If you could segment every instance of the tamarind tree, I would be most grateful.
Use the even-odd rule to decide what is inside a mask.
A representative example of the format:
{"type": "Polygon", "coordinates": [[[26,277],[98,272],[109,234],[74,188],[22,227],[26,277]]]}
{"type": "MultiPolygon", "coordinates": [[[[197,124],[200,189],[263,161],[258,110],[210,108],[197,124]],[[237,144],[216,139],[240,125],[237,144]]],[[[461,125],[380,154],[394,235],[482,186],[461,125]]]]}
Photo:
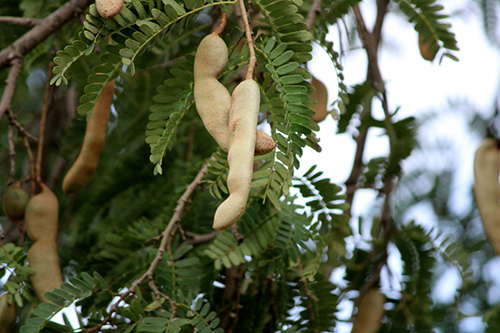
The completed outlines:
{"type": "MultiPolygon", "coordinates": [[[[59,221],[57,245],[63,284],[44,295],[47,302],[41,303],[31,278],[36,272],[27,255],[35,243],[26,232],[22,215],[13,221],[1,213],[0,287],[18,311],[15,324],[11,305],[0,306],[0,323],[8,322],[14,332],[331,332],[356,325],[359,332],[371,332],[363,323],[381,332],[459,332],[460,321],[471,314],[462,305],[472,303],[490,332],[500,329],[500,309],[487,301],[488,285],[482,273],[473,273],[471,264],[484,264],[495,255],[484,234],[468,234],[467,229],[478,225],[479,215],[473,204],[466,216],[455,216],[445,207],[451,186],[449,169],[438,175],[422,166],[408,173],[401,165],[413,155],[426,151],[417,138],[419,127],[427,124],[398,114],[398,105],[390,105],[378,58],[385,18],[391,13],[402,16],[416,32],[412,38],[420,42],[422,57],[430,61],[456,61],[459,51],[447,11],[437,0],[126,0],[117,16],[101,18],[92,0],[25,0],[0,2],[0,79],[3,84],[0,103],[0,193],[16,182],[34,197],[45,184],[57,196],[59,221]],[[196,109],[194,93],[194,58],[201,40],[215,30],[228,47],[227,64],[218,77],[206,80],[207,85],[221,83],[230,93],[250,73],[260,89],[259,128],[275,140],[276,148],[254,157],[251,187],[244,212],[233,227],[221,231],[212,229],[215,211],[228,195],[228,154],[207,131],[196,109]],[[78,192],[67,196],[62,189],[63,178],[79,154],[89,117],[106,85],[113,80],[116,87],[106,137],[97,168],[87,185],[78,192]],[[335,101],[320,119],[314,118],[317,99],[323,105],[327,99],[315,92],[307,66],[313,59],[313,44],[329,55],[338,88],[335,101]],[[351,136],[355,145],[354,161],[339,160],[320,151],[329,142],[318,139],[319,121],[327,116],[336,120],[336,134],[351,136]],[[314,166],[305,172],[297,173],[304,150],[315,150],[319,159],[353,165],[348,179],[336,185],[314,166]],[[404,212],[423,201],[430,201],[439,220],[457,222],[453,236],[445,237],[444,229],[427,229],[420,221],[406,221],[404,212]],[[433,285],[446,265],[457,271],[461,286],[452,304],[441,304],[432,298],[433,285]],[[367,61],[365,80],[354,86],[345,83],[342,63],[352,49],[363,48],[367,61]],[[359,189],[370,189],[376,193],[371,221],[352,216],[351,207],[359,189]],[[389,153],[369,160],[363,159],[371,129],[381,129],[389,144],[389,153]],[[368,22],[361,3],[376,7],[374,22],[368,22]],[[343,42],[335,45],[328,36],[330,28],[336,26],[343,42]],[[400,257],[399,279],[388,259],[391,255],[400,257]],[[416,190],[423,178],[429,188],[416,190]],[[376,304],[378,311],[366,311],[370,304],[376,304]],[[374,110],[381,110],[382,118],[374,116],[374,110]],[[354,303],[354,311],[342,311],[354,303]]],[[[476,118],[475,130],[485,137],[488,120],[476,118]]]]}

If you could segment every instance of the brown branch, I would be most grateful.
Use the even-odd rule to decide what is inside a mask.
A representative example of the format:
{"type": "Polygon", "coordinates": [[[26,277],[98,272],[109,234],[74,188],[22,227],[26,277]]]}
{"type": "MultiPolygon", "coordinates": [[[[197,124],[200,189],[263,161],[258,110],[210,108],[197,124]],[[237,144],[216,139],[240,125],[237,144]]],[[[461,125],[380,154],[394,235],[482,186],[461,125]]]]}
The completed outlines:
{"type": "Polygon", "coordinates": [[[6,48],[0,52],[0,69],[4,68],[15,58],[20,58],[27,54],[34,48],[48,37],[67,23],[73,18],[82,13],[84,9],[88,7],[94,0],[70,0],[54,12],[45,18],[39,21],[37,25],[6,48]]]}
{"type": "Polygon", "coordinates": [[[310,30],[313,28],[314,23],[316,16],[321,14],[321,5],[322,1],[320,0],[313,0],[313,1],[306,20],[307,29],[310,30]]]}
{"type": "Polygon", "coordinates": [[[8,132],[8,143],[9,147],[10,165],[10,169],[9,173],[8,184],[9,186],[14,182],[15,178],[15,156],[16,156],[14,140],[14,125],[10,124],[9,123],[8,132]]]}
{"type": "Polygon", "coordinates": [[[226,12],[221,9],[222,11],[221,16],[220,14],[219,24],[217,28],[212,32],[213,34],[219,36],[224,30],[226,26],[227,22],[227,12],[226,12]]]}
{"type": "Polygon", "coordinates": [[[39,23],[41,21],[38,19],[32,18],[14,17],[4,16],[0,16],[0,24],[16,25],[29,27],[33,27],[39,23]]]}
{"type": "Polygon", "coordinates": [[[50,82],[53,76],[52,70],[55,64],[52,61],[49,66],[48,71],[47,80],[45,88],[45,93],[42,111],[41,113],[41,117],[39,131],[39,136],[37,156],[36,173],[36,182],[39,183],[41,182],[41,169],[42,165],[43,149],[45,129],[46,122],[48,110],[50,106],[52,98],[53,86],[50,85],[50,82]]]}
{"type": "Polygon", "coordinates": [[[246,37],[247,41],[247,45],[250,53],[249,62],[247,70],[246,79],[253,79],[254,72],[256,64],[257,59],[256,58],[254,42],[253,37],[253,33],[250,26],[248,16],[243,0],[238,0],[239,8],[241,12],[241,16],[245,30],[246,37]]]}
{"type": "Polygon", "coordinates": [[[26,130],[17,120],[17,117],[14,112],[10,109],[8,109],[7,112],[9,119],[10,123],[15,127],[16,127],[22,136],[25,136],[35,142],[38,142],[38,138],[33,135],[26,130]]]}
{"type": "Polygon", "coordinates": [[[6,80],[6,84],[3,93],[2,98],[0,101],[0,120],[5,112],[11,107],[11,103],[15,90],[16,85],[18,77],[21,71],[22,60],[20,58],[12,59],[11,66],[8,76],[6,80]]]}
{"type": "Polygon", "coordinates": [[[212,158],[205,162],[192,182],[187,187],[184,193],[178,200],[172,217],[161,236],[162,239],[155,257],[151,263],[147,271],[140,277],[125,291],[119,294],[118,298],[114,304],[110,309],[107,315],[101,323],[87,331],[89,333],[98,331],[107,323],[111,320],[112,316],[117,310],[121,302],[128,296],[134,293],[136,287],[138,287],[147,279],[151,281],[154,271],[161,260],[164,254],[173,229],[182,219],[192,196],[194,191],[208,172],[208,167],[212,158]]]}

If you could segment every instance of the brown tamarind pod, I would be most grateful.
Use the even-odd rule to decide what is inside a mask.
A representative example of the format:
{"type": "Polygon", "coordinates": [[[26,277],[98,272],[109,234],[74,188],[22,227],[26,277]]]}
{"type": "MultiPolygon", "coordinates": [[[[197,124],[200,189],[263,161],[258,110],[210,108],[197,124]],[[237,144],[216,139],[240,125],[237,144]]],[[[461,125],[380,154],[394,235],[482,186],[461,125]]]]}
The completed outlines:
{"type": "Polygon", "coordinates": [[[106,134],[115,87],[114,81],[109,81],[103,89],[97,101],[93,111],[87,122],[84,140],[80,153],[78,157],[66,175],[63,181],[63,190],[65,194],[69,194],[74,193],[82,189],[91,179],[97,167],[100,154],[105,144],[106,134]]]}
{"type": "Polygon", "coordinates": [[[0,333],[11,333],[13,329],[17,319],[17,309],[13,301],[9,305],[8,300],[8,294],[6,293],[0,297],[0,333]]]}
{"type": "Polygon", "coordinates": [[[476,151],[474,159],[474,176],[475,180],[474,187],[474,191],[475,199],[486,234],[497,254],[500,254],[500,208],[499,204],[500,198],[500,186],[499,182],[500,164],[499,144],[498,140],[490,139],[486,139],[481,142],[476,151]]]}
{"type": "Polygon", "coordinates": [[[29,196],[24,189],[21,189],[20,182],[16,182],[7,188],[2,198],[2,204],[5,214],[10,220],[15,221],[20,221],[24,218],[25,214],[26,207],[29,199],[29,196]]]}
{"type": "Polygon", "coordinates": [[[124,0],[97,0],[95,1],[96,5],[96,8],[100,16],[104,18],[111,18],[117,15],[121,10],[124,4],[124,0]]]}
{"type": "Polygon", "coordinates": [[[437,54],[438,48],[434,45],[428,41],[423,42],[425,41],[424,40],[423,36],[419,35],[419,37],[418,41],[420,53],[423,59],[432,62],[437,54]]]}
{"type": "MultiPolygon", "coordinates": [[[[229,147],[230,134],[229,123],[229,115],[231,108],[231,96],[225,86],[218,81],[218,77],[227,66],[228,58],[228,51],[225,43],[217,34],[208,34],[201,42],[195,55],[194,70],[194,97],[197,111],[201,118],[206,129],[209,133],[223,150],[228,151],[229,147]]],[[[267,133],[257,130],[256,135],[255,155],[262,155],[270,152],[277,146],[274,141],[267,133]]]]}
{"type": "Polygon", "coordinates": [[[311,83],[316,90],[311,96],[312,98],[317,100],[317,104],[311,107],[311,108],[315,113],[312,119],[314,122],[318,123],[322,121],[327,117],[328,113],[327,109],[328,101],[328,94],[327,89],[324,84],[313,76],[311,83]]]}
{"type": "Polygon", "coordinates": [[[57,198],[51,190],[45,184],[41,183],[42,191],[31,198],[28,202],[26,209],[25,221],[26,223],[26,229],[29,237],[35,242],[41,239],[50,240],[54,242],[56,241],[58,229],[58,213],[59,207],[57,198]]]}
{"type": "Polygon", "coordinates": [[[56,242],[50,239],[42,238],[35,242],[28,251],[29,266],[35,269],[35,274],[31,275],[31,281],[36,294],[40,301],[45,302],[50,302],[45,295],[46,292],[51,291],[56,288],[60,288],[62,281],[57,247],[56,242]]]}
{"type": "Polygon", "coordinates": [[[239,84],[235,89],[232,96],[232,103],[229,121],[229,127],[231,131],[228,158],[229,171],[227,181],[229,196],[217,209],[214,218],[213,228],[217,230],[222,230],[228,228],[238,221],[244,213],[250,190],[252,178],[255,145],[256,139],[256,128],[260,104],[260,92],[258,84],[252,79],[247,79],[239,84]]]}
{"type": "Polygon", "coordinates": [[[361,297],[357,306],[357,312],[354,318],[354,323],[352,333],[376,333],[381,329],[382,325],[381,320],[384,313],[385,296],[376,288],[373,288],[369,290],[361,297]]]}

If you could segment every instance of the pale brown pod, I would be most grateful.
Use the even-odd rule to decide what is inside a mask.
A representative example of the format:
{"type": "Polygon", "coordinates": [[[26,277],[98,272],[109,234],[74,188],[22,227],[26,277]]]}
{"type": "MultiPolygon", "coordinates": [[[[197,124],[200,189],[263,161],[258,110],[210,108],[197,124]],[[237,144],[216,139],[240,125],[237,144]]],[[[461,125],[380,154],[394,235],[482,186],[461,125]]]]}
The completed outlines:
{"type": "Polygon", "coordinates": [[[49,239],[40,239],[32,245],[28,252],[29,265],[36,270],[35,274],[31,275],[31,281],[36,294],[40,301],[45,302],[50,302],[45,295],[46,292],[51,291],[56,288],[60,288],[62,281],[62,277],[60,269],[57,246],[55,242],[49,239]]]}
{"type": "Polygon", "coordinates": [[[12,221],[20,221],[24,218],[25,214],[26,207],[29,199],[29,195],[20,187],[20,182],[16,182],[7,188],[2,198],[2,204],[5,215],[12,221]]]}
{"type": "Polygon", "coordinates": [[[96,8],[100,16],[104,18],[111,18],[117,15],[121,10],[124,4],[124,0],[95,0],[96,8]]]}
{"type": "Polygon", "coordinates": [[[115,87],[114,81],[109,81],[105,86],[98,99],[86,126],[86,131],[83,144],[79,156],[65,176],[63,183],[63,190],[65,194],[69,194],[74,193],[82,189],[91,179],[98,165],[99,157],[105,143],[107,129],[115,87]]]}
{"type": "Polygon", "coordinates": [[[26,229],[29,237],[35,242],[41,239],[50,240],[54,242],[56,241],[58,229],[58,199],[50,189],[43,182],[41,185],[42,191],[31,198],[28,202],[26,209],[25,221],[26,223],[26,229]]]}
{"type": "MultiPolygon", "coordinates": [[[[194,70],[194,97],[197,111],[206,129],[224,151],[228,151],[229,147],[230,134],[229,123],[229,115],[231,107],[231,96],[225,86],[218,81],[218,77],[227,66],[228,56],[228,51],[225,43],[217,34],[208,34],[201,42],[195,55],[194,70]]],[[[255,155],[263,155],[269,153],[276,147],[276,143],[269,135],[261,131],[257,131],[255,151],[255,155]]]]}
{"type": "Polygon", "coordinates": [[[352,333],[376,333],[381,329],[382,325],[381,319],[382,319],[384,312],[385,297],[376,287],[369,290],[361,297],[357,306],[357,312],[354,318],[354,323],[352,333]]]}
{"type": "Polygon", "coordinates": [[[497,254],[500,254],[500,208],[499,204],[500,196],[500,186],[499,182],[500,164],[499,144],[497,140],[491,139],[486,139],[481,142],[476,151],[474,159],[474,176],[475,180],[474,187],[474,191],[475,199],[480,215],[486,234],[497,254]]]}
{"type": "Polygon", "coordinates": [[[229,171],[227,181],[229,196],[217,209],[214,218],[213,228],[217,230],[222,230],[231,226],[239,220],[244,213],[250,190],[253,171],[253,166],[256,137],[256,128],[260,104],[260,92],[258,84],[252,79],[247,79],[239,84],[235,89],[232,96],[232,103],[229,122],[229,127],[231,131],[228,158],[229,171]]]}
{"type": "Polygon", "coordinates": [[[424,42],[424,38],[420,35],[419,36],[418,42],[419,46],[419,50],[422,57],[424,59],[431,62],[435,59],[438,50],[434,44],[434,46],[428,41],[424,42]]]}
{"type": "Polygon", "coordinates": [[[6,293],[0,297],[0,333],[11,333],[13,329],[17,319],[17,309],[13,301],[10,305],[8,302],[8,294],[6,293]]]}
{"type": "Polygon", "coordinates": [[[317,104],[311,107],[311,108],[315,113],[312,119],[314,122],[318,123],[322,121],[327,117],[328,113],[327,107],[328,103],[328,92],[326,87],[321,81],[317,79],[313,76],[311,83],[314,88],[315,88],[315,92],[310,97],[317,100],[317,104]]]}

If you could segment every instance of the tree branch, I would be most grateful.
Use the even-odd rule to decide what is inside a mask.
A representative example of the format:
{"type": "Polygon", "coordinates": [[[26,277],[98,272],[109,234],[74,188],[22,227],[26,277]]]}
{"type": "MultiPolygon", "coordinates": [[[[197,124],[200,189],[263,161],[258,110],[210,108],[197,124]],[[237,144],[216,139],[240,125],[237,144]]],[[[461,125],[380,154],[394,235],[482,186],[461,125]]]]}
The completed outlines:
{"type": "Polygon", "coordinates": [[[0,52],[0,69],[4,68],[15,58],[21,58],[52,34],[78,15],[94,1],[92,0],[70,0],[57,10],[45,18],[39,21],[37,25],[9,46],[0,52]]]}
{"type": "Polygon", "coordinates": [[[156,255],[147,271],[140,277],[125,291],[120,294],[118,299],[110,309],[108,314],[100,324],[88,330],[87,333],[99,331],[104,325],[110,321],[112,316],[117,310],[120,304],[126,297],[135,292],[135,288],[139,286],[147,279],[151,280],[155,269],[161,260],[165,251],[173,229],[181,220],[183,217],[194,191],[201,182],[207,173],[210,162],[213,158],[210,158],[205,162],[192,182],[187,187],[184,193],[178,200],[172,217],[161,236],[162,239],[156,255]]]}
{"type": "Polygon", "coordinates": [[[18,17],[0,16],[0,24],[16,25],[29,27],[33,27],[39,23],[40,21],[39,19],[31,18],[18,17]]]}
{"type": "Polygon", "coordinates": [[[313,26],[315,19],[317,15],[321,14],[321,5],[322,1],[320,0],[313,0],[312,4],[307,16],[306,23],[308,30],[311,30],[313,26]]]}
{"type": "Polygon", "coordinates": [[[253,76],[256,64],[256,57],[254,44],[253,35],[249,22],[248,16],[243,0],[238,0],[238,4],[242,15],[242,20],[244,25],[247,42],[248,49],[250,54],[248,67],[246,77],[246,79],[253,79],[253,76]]]}
{"type": "Polygon", "coordinates": [[[5,88],[3,92],[2,98],[0,101],[0,120],[5,112],[11,107],[11,102],[14,94],[17,81],[19,75],[21,71],[22,59],[12,59],[12,65],[9,71],[8,78],[7,76],[5,88]]]}

